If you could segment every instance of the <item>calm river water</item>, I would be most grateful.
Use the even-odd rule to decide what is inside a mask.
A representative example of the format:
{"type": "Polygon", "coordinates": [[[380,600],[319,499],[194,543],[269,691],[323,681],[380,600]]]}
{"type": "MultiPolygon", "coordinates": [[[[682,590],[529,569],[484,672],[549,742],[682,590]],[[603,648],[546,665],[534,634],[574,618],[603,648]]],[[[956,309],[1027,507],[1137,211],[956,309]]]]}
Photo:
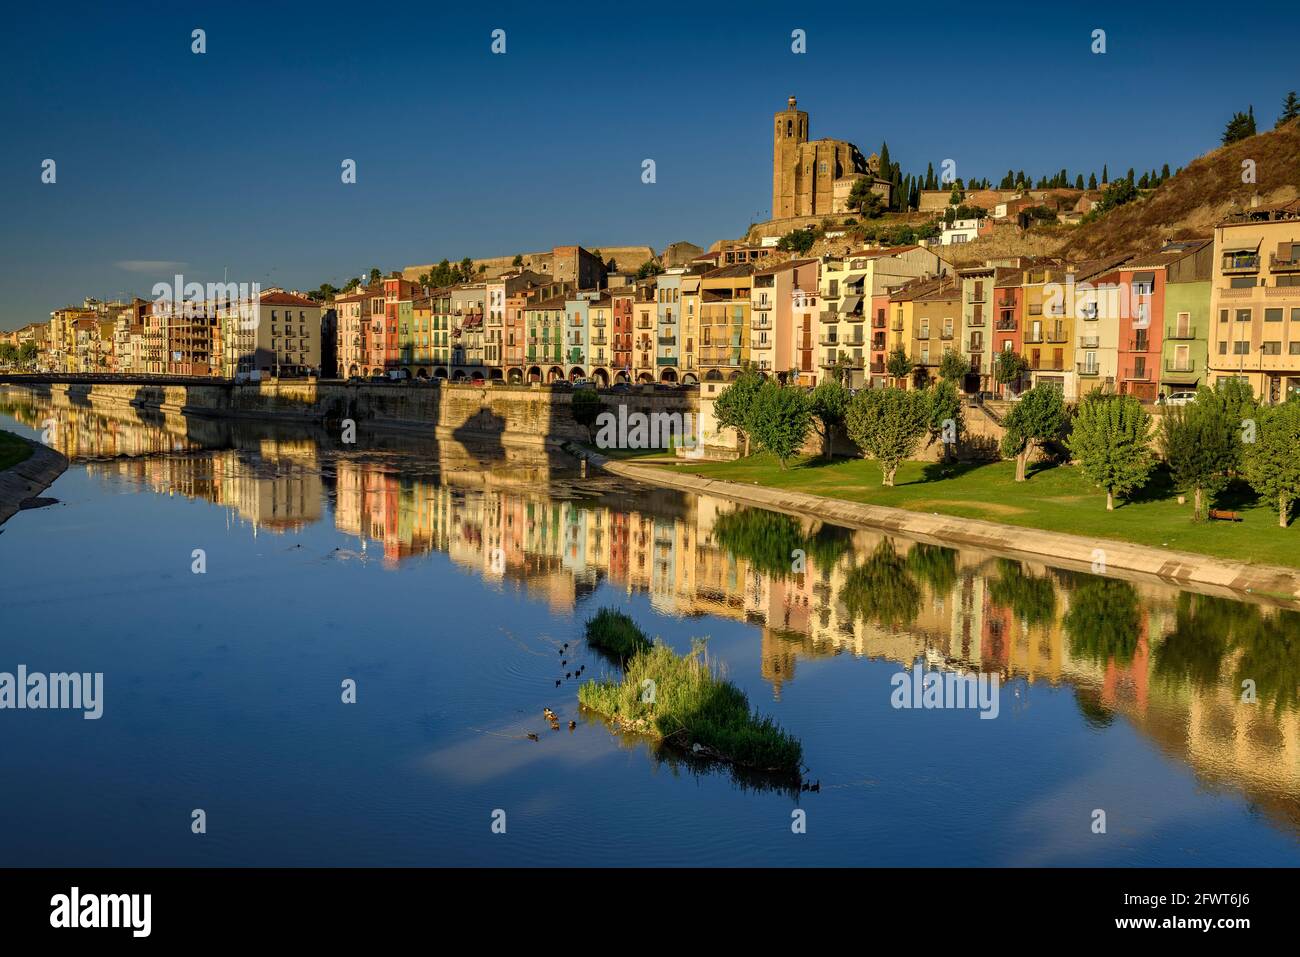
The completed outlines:
{"type": "Polygon", "coordinates": [[[309,429],[58,406],[13,388],[0,396],[0,428],[46,438],[74,461],[49,492],[60,504],[15,515],[0,534],[0,672],[103,672],[103,717],[85,721],[77,711],[0,710],[2,865],[1253,865],[1300,864],[1300,613],[834,528],[822,528],[727,502],[574,474],[564,461],[359,432],[354,446],[309,429]],[[810,792],[734,774],[618,735],[577,707],[578,682],[614,669],[582,644],[583,621],[601,606],[617,606],[680,652],[705,637],[709,655],[764,713],[802,740],[810,792]],[[999,676],[996,719],[972,709],[895,709],[892,678],[912,668],[999,676]],[[191,833],[193,810],[206,812],[206,834],[191,833]],[[803,572],[790,571],[793,548],[807,552],[803,572]],[[541,717],[546,706],[560,714],[559,733],[541,717]],[[355,681],[356,703],[342,701],[345,680],[355,681]]]}

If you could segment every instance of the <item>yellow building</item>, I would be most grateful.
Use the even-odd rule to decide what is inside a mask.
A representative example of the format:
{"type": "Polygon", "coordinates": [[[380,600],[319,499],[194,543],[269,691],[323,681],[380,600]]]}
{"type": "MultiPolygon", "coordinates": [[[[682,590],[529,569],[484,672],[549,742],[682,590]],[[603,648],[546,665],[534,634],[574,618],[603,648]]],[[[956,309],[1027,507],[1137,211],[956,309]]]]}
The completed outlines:
{"type": "Polygon", "coordinates": [[[730,381],[735,379],[750,358],[751,296],[754,264],[741,264],[710,271],[700,278],[699,367],[705,395],[714,395],[730,381]]]}
{"type": "Polygon", "coordinates": [[[1245,380],[1263,402],[1277,403],[1300,394],[1300,199],[1279,207],[1250,209],[1227,220],[1215,228],[1209,352],[1210,384],[1233,378],[1245,380]]]}

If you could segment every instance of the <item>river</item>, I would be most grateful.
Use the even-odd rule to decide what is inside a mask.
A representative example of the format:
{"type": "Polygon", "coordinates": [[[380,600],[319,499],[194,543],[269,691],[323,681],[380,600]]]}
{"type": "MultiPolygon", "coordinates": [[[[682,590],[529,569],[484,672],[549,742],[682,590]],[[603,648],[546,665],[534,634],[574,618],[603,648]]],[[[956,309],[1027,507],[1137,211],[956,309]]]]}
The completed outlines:
{"type": "Polygon", "coordinates": [[[806,522],[703,497],[576,473],[568,459],[359,430],[354,444],[315,429],[64,405],[13,387],[0,393],[0,428],[47,440],[73,461],[48,492],[59,504],[18,513],[0,530],[0,671],[103,673],[102,718],[62,710],[0,710],[2,865],[1300,865],[1300,611],[1074,572],[806,522]],[[739,773],[620,735],[577,706],[578,683],[618,670],[583,645],[583,622],[604,605],[626,610],[645,630],[683,653],[704,637],[709,658],[765,713],[802,741],[808,790],[739,773]],[[973,708],[895,708],[894,685],[914,668],[937,675],[971,672],[996,680],[996,718],[973,708]],[[558,712],[562,730],[551,731],[542,708],[558,712]]]}

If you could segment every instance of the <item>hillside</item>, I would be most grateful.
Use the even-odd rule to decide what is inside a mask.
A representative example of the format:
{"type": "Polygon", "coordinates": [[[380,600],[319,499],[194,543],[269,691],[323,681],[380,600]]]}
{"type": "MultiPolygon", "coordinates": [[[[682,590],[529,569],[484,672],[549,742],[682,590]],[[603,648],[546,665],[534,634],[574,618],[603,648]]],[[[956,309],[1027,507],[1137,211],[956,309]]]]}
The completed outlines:
{"type": "Polygon", "coordinates": [[[1300,197],[1300,120],[1278,130],[1272,130],[1215,150],[1195,160],[1148,196],[1112,211],[1099,220],[1070,231],[1057,253],[1071,259],[1089,259],[1155,248],[1165,239],[1210,235],[1215,224],[1235,210],[1249,206],[1255,193],[1263,206],[1284,203],[1300,197]],[[1242,183],[1243,161],[1255,161],[1255,183],[1242,183]]]}

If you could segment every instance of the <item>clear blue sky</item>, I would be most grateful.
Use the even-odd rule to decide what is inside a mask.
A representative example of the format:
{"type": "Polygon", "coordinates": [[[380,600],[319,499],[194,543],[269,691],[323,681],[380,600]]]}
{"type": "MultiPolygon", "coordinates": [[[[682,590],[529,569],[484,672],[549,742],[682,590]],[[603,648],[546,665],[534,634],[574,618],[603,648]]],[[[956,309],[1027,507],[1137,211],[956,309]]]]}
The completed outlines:
{"type": "Polygon", "coordinates": [[[189,280],[248,280],[303,287],[342,282],[368,268],[543,249],[555,244],[707,243],[735,235],[770,206],[770,117],[792,92],[811,115],[812,135],[850,139],[869,154],[887,139],[893,158],[914,173],[953,157],[959,176],[1000,178],[1010,166],[1033,174],[1178,166],[1214,146],[1231,112],[1253,103],[1261,126],[1271,126],[1286,91],[1300,86],[1295,4],[1199,5],[1088,4],[1076,13],[1059,4],[718,4],[425,4],[197,5],[159,4],[24,4],[8,13],[2,36],[0,203],[3,215],[0,328],[14,328],[87,295],[143,294],[178,267],[189,280]],[[507,30],[507,54],[491,55],[490,32],[507,30]],[[1107,30],[1107,54],[1090,53],[1092,29],[1107,30]],[[357,185],[339,182],[345,157],[358,163],[357,185]],[[191,54],[191,30],[207,31],[207,54],[191,54]],[[807,30],[807,54],[789,51],[794,28],[807,30]],[[57,184],[40,183],[41,162],[56,159],[57,184]],[[657,183],[640,182],[644,158],[657,161],[657,183]]]}

